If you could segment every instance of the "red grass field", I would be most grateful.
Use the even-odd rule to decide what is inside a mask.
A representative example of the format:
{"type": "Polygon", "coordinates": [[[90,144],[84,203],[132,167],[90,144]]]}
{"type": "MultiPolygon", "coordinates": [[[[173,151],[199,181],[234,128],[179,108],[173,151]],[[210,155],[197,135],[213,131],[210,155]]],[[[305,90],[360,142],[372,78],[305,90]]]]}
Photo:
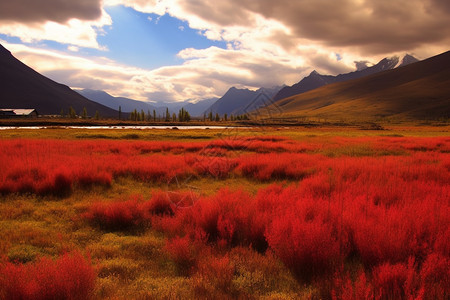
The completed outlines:
{"type": "MultiPolygon", "coordinates": [[[[48,197],[54,201],[61,201],[78,193],[86,193],[97,187],[112,189],[117,181],[126,178],[154,187],[150,199],[139,195],[85,202],[85,209],[73,217],[79,226],[86,226],[101,234],[109,232],[140,236],[152,231],[163,235],[164,243],[160,250],[176,268],[175,276],[190,278],[191,296],[222,298],[264,296],[264,288],[243,289],[239,284],[243,268],[253,268],[252,274],[259,274],[273,287],[279,271],[289,275],[299,285],[289,290],[300,298],[327,299],[448,299],[450,286],[450,137],[346,137],[312,138],[299,141],[285,137],[265,136],[194,142],[26,139],[0,139],[0,193],[5,197],[34,195],[43,201],[48,197]],[[168,193],[161,187],[174,179],[209,182],[246,180],[259,188],[253,193],[244,185],[233,185],[213,193],[198,191],[176,190],[168,193]]],[[[54,299],[82,299],[86,297],[101,297],[94,277],[101,262],[92,262],[76,252],[73,256],[66,254],[53,261],[43,256],[25,264],[4,259],[0,266],[0,298],[11,299],[54,299]]],[[[74,245],[74,249],[83,249],[82,245],[74,245]]]]}

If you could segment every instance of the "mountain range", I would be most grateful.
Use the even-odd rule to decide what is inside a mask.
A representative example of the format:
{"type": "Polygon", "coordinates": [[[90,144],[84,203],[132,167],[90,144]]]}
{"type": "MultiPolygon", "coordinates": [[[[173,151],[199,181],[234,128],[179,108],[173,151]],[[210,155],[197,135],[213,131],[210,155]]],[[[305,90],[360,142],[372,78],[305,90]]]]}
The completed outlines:
{"type": "Polygon", "coordinates": [[[229,114],[238,115],[245,114],[272,103],[272,99],[282,87],[275,86],[271,88],[261,88],[257,90],[239,89],[235,87],[231,87],[226,93],[213,104],[205,110],[204,114],[208,114],[211,112],[214,114],[218,113],[220,115],[229,114]]]}
{"type": "Polygon", "coordinates": [[[287,86],[282,89],[275,95],[273,100],[275,101],[312,90],[328,84],[360,78],[384,71],[407,65],[419,61],[411,55],[406,55],[401,59],[397,56],[390,58],[385,58],[375,65],[370,67],[360,68],[356,71],[344,74],[340,74],[336,76],[328,75],[322,75],[314,70],[306,77],[292,86],[287,86]]]}
{"type": "Polygon", "coordinates": [[[33,108],[37,110],[39,114],[53,115],[60,114],[62,109],[66,114],[71,106],[80,115],[85,107],[89,115],[94,115],[97,110],[101,116],[112,117],[118,116],[118,112],[110,108],[88,99],[77,93],[65,85],[56,82],[38,73],[15,58],[7,49],[0,45],[0,108],[22,108],[26,109],[33,108]]]}
{"type": "Polygon", "coordinates": [[[122,112],[131,112],[136,109],[139,113],[142,109],[146,114],[148,111],[153,112],[153,110],[160,114],[165,113],[165,108],[157,107],[145,102],[122,97],[115,97],[103,91],[98,90],[86,89],[79,90],[74,90],[77,92],[87,98],[91,100],[111,108],[117,110],[120,108],[122,112]]]}
{"type": "Polygon", "coordinates": [[[119,109],[120,106],[122,112],[131,112],[136,109],[139,113],[142,109],[146,113],[150,112],[152,114],[154,109],[157,115],[164,115],[166,112],[166,108],[168,108],[170,114],[174,113],[178,113],[181,108],[185,109],[194,117],[201,116],[206,109],[215,102],[219,98],[214,98],[201,100],[194,103],[188,101],[173,103],[167,103],[166,105],[160,104],[151,104],[147,102],[134,100],[132,99],[121,97],[115,97],[103,91],[88,89],[75,90],[85,97],[89,99],[114,109],[119,109]]]}
{"type": "Polygon", "coordinates": [[[387,117],[393,119],[427,119],[450,118],[450,51],[424,60],[373,74],[368,76],[330,84],[299,94],[279,100],[274,103],[283,118],[316,117],[345,120],[355,120],[383,118],[387,117]]]}
{"type": "Polygon", "coordinates": [[[292,86],[261,88],[256,91],[232,87],[220,98],[207,99],[195,102],[187,101],[175,103],[162,103],[154,104],[121,97],[114,97],[102,91],[90,90],[81,90],[77,92],[38,73],[18,60],[6,49],[0,45],[0,108],[35,108],[42,115],[56,115],[73,107],[78,114],[85,108],[91,116],[97,111],[104,117],[117,117],[119,105],[124,113],[135,110],[154,111],[163,115],[168,107],[170,113],[176,113],[183,107],[193,116],[199,116],[211,112],[220,114],[238,115],[252,112],[268,105],[277,107],[277,111],[282,112],[283,118],[294,118],[310,116],[338,119],[355,119],[387,117],[424,119],[435,118],[450,118],[450,51],[423,61],[418,61],[412,56],[385,58],[375,65],[368,68],[365,63],[358,64],[355,72],[337,75],[322,75],[315,71],[292,86]]]}

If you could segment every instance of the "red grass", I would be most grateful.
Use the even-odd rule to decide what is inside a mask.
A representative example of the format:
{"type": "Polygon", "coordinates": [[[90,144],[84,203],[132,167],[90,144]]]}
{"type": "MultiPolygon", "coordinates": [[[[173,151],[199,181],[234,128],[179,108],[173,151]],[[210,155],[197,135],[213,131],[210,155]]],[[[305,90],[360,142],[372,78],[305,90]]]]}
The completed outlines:
{"type": "Polygon", "coordinates": [[[190,273],[195,265],[197,260],[197,250],[194,244],[190,240],[188,236],[182,237],[177,237],[167,240],[165,247],[166,252],[168,253],[170,257],[176,264],[180,273],[183,275],[186,275],[190,273]]]}
{"type": "Polygon", "coordinates": [[[341,272],[336,272],[333,281],[333,288],[331,292],[331,296],[333,300],[352,300],[369,299],[373,299],[373,288],[367,277],[363,271],[358,273],[355,281],[353,282],[349,274],[341,272]]]}
{"type": "Polygon", "coordinates": [[[244,176],[264,181],[278,179],[300,179],[314,172],[313,167],[321,157],[315,155],[299,154],[281,154],[272,153],[268,154],[244,156],[240,158],[238,170],[244,176]]]}
{"type": "Polygon", "coordinates": [[[373,281],[375,297],[378,299],[407,299],[405,298],[412,299],[416,298],[413,292],[413,282],[415,274],[415,270],[412,259],[408,264],[399,263],[394,265],[387,263],[378,266],[373,269],[373,281]]]}
{"type": "MultiPolygon", "coordinates": [[[[107,230],[120,230],[145,227],[150,224],[170,237],[183,236],[167,240],[166,251],[179,267],[189,273],[199,262],[199,253],[193,245],[206,242],[222,251],[238,246],[251,246],[262,253],[269,249],[302,281],[334,282],[334,295],[330,289],[326,295],[344,299],[355,299],[359,297],[392,298],[444,299],[449,293],[450,229],[450,171],[450,138],[399,138],[377,137],[353,138],[311,138],[307,144],[282,138],[250,137],[195,143],[130,142],[108,141],[35,141],[27,140],[1,141],[0,163],[4,166],[0,171],[0,193],[18,192],[62,195],[71,191],[73,187],[110,186],[116,177],[129,176],[143,181],[168,182],[175,176],[181,178],[189,176],[225,178],[242,176],[261,181],[283,180],[287,179],[298,181],[269,186],[252,195],[243,190],[222,189],[216,195],[189,201],[186,193],[155,193],[150,201],[131,200],[119,202],[93,204],[85,215],[87,219],[107,230]],[[349,263],[358,265],[359,274],[341,272],[342,266],[349,263]],[[188,156],[178,155],[188,152],[188,156]]],[[[226,268],[226,263],[219,261],[216,269],[226,268]]]]}
{"type": "Polygon", "coordinates": [[[82,216],[93,224],[96,225],[105,230],[126,230],[135,228],[143,224],[146,220],[146,219],[136,198],[131,200],[111,202],[97,202],[92,204],[87,212],[82,216]]]}
{"type": "Polygon", "coordinates": [[[151,200],[147,201],[141,205],[141,209],[146,213],[151,215],[166,216],[173,216],[176,208],[177,202],[172,201],[171,196],[168,192],[159,191],[153,194],[151,200]]]}
{"type": "Polygon", "coordinates": [[[221,257],[215,257],[210,255],[206,257],[198,263],[194,277],[194,281],[196,284],[197,294],[206,294],[207,297],[209,292],[208,289],[208,285],[213,287],[223,292],[230,292],[232,287],[232,281],[234,276],[235,270],[234,266],[229,259],[228,255],[221,257]]]}
{"type": "Polygon", "coordinates": [[[450,295],[450,259],[447,251],[447,255],[433,253],[429,255],[423,264],[421,268],[419,276],[420,276],[421,289],[426,299],[439,299],[443,300],[450,295]]]}
{"type": "Polygon", "coordinates": [[[77,251],[64,255],[55,260],[43,257],[33,264],[18,265],[8,262],[0,263],[0,298],[5,299],[43,299],[87,299],[92,298],[95,285],[96,274],[91,264],[89,259],[86,259],[77,251]]]}

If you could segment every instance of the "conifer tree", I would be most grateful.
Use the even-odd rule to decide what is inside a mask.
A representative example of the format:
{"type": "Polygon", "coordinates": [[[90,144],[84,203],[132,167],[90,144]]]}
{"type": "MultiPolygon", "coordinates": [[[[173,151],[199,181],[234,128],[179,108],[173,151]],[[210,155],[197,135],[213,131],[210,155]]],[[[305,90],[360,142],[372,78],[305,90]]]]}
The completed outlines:
{"type": "Polygon", "coordinates": [[[166,106],[165,122],[169,122],[170,120],[170,115],[169,110],[166,106]]]}
{"type": "Polygon", "coordinates": [[[71,105],[69,109],[69,114],[70,118],[76,118],[76,113],[73,107],[71,105]]]}

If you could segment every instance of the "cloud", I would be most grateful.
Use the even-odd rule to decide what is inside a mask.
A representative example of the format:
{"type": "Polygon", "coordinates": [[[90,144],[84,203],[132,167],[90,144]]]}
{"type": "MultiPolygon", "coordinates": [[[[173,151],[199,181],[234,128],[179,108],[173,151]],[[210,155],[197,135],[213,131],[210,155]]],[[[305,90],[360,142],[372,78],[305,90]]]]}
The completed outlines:
{"type": "Polygon", "coordinates": [[[255,25],[252,21],[244,22],[243,17],[253,21],[252,14],[258,14],[269,20],[276,20],[291,30],[291,39],[307,39],[329,47],[348,47],[356,49],[361,53],[368,54],[376,54],[411,50],[432,43],[447,45],[450,37],[450,13],[450,5],[448,1],[442,0],[398,0],[394,1],[382,0],[300,0],[296,1],[286,0],[262,0],[258,1],[248,0],[234,0],[226,1],[227,4],[221,7],[220,14],[227,17],[227,22],[222,21],[219,17],[215,22],[217,10],[212,7],[212,0],[200,0],[196,1],[180,1],[179,4],[189,13],[209,22],[225,26],[255,25]],[[235,11],[241,12],[236,15],[235,11]]]}
{"type": "Polygon", "coordinates": [[[0,33],[20,38],[21,41],[28,43],[33,43],[45,40],[55,41],[61,43],[81,47],[85,47],[99,49],[105,49],[98,44],[97,40],[98,34],[102,32],[102,27],[106,25],[111,25],[111,19],[102,8],[102,0],[42,0],[38,1],[28,0],[16,0],[12,1],[0,1],[0,33]]]}
{"type": "MultiPolygon", "coordinates": [[[[96,40],[103,26],[112,24],[111,19],[100,5],[123,5],[131,7],[138,11],[157,14],[150,21],[157,22],[162,15],[167,14],[186,22],[188,26],[211,40],[219,40],[227,43],[227,49],[212,47],[205,49],[184,49],[177,55],[182,61],[181,65],[164,67],[153,70],[145,70],[121,65],[103,58],[87,58],[79,56],[81,52],[65,54],[50,52],[44,53],[29,47],[20,49],[16,46],[17,55],[39,71],[73,87],[101,89],[114,95],[153,101],[177,101],[221,96],[231,86],[255,88],[285,83],[293,84],[314,69],[323,74],[337,74],[355,70],[355,61],[360,68],[365,64],[375,63],[384,57],[407,52],[421,59],[447,50],[450,43],[450,6],[448,1],[438,0],[294,0],[230,0],[226,1],[200,0],[84,0],[67,2],[72,9],[61,8],[59,16],[53,16],[53,6],[47,14],[40,7],[36,12],[20,13],[14,18],[13,10],[0,9],[0,32],[19,37],[26,42],[35,42],[41,40],[54,40],[68,45],[68,49],[74,50],[81,47],[102,49],[96,40]]],[[[63,5],[65,0],[43,1],[43,7],[50,4],[63,5]]],[[[28,2],[22,0],[15,4],[7,4],[15,8],[28,2]]]]}
{"type": "Polygon", "coordinates": [[[368,61],[356,61],[354,62],[357,69],[358,70],[362,70],[367,68],[370,67],[370,62],[368,61]]]}
{"type": "Polygon", "coordinates": [[[33,0],[15,0],[13,1],[0,1],[0,21],[11,21],[23,23],[44,23],[48,21],[52,21],[58,23],[65,23],[74,18],[81,20],[96,20],[100,18],[102,14],[102,0],[41,0],[37,1],[33,0]]]}
{"type": "Polygon", "coordinates": [[[106,14],[99,20],[94,22],[88,21],[81,21],[77,19],[72,19],[65,24],[61,24],[49,21],[41,24],[22,24],[18,23],[10,24],[4,24],[0,23],[0,33],[1,33],[11,36],[19,37],[22,42],[31,43],[48,40],[79,47],[84,47],[104,50],[105,48],[100,45],[97,40],[99,29],[105,25],[111,24],[111,19],[106,14]]]}
{"type": "MultiPolygon", "coordinates": [[[[401,55],[407,52],[415,55],[421,59],[446,51],[450,42],[450,14],[445,12],[449,8],[448,1],[432,0],[398,0],[394,1],[382,0],[300,0],[296,1],[286,0],[231,0],[227,1],[199,0],[188,1],[178,0],[163,0],[155,1],[129,0],[122,4],[147,13],[168,14],[187,22],[191,28],[198,29],[203,35],[212,40],[222,40],[227,42],[228,51],[237,51],[243,53],[250,53],[257,57],[266,57],[268,65],[281,62],[290,65],[291,69],[315,69],[324,74],[336,74],[355,70],[355,61],[369,61],[374,64],[386,56],[401,55]],[[339,53],[341,57],[337,59],[335,53],[339,53]]],[[[275,81],[286,80],[286,84],[291,84],[289,73],[279,77],[271,76],[275,81]]],[[[300,80],[303,73],[299,72],[295,81],[300,80]]],[[[210,62],[218,63],[215,59],[211,58],[210,62]]],[[[190,59],[181,54],[182,59],[190,59]]],[[[251,60],[250,54],[245,58],[251,60]]]]}
{"type": "Polygon", "coordinates": [[[73,46],[68,46],[67,49],[72,52],[78,52],[79,51],[79,47],[75,46],[71,45],[73,46]]]}
{"type": "Polygon", "coordinates": [[[148,100],[153,102],[195,100],[222,96],[231,86],[256,88],[298,80],[299,74],[307,73],[306,68],[294,67],[288,62],[278,62],[266,57],[243,50],[226,50],[214,47],[200,50],[194,49],[185,49],[178,55],[186,61],[181,65],[164,67],[154,70],[148,70],[121,65],[105,58],[85,58],[73,53],[67,54],[46,50],[42,50],[18,44],[10,44],[0,41],[14,56],[44,75],[75,88],[87,88],[104,90],[113,95],[127,97],[139,100],[148,100]]]}
{"type": "MultiPolygon", "coordinates": [[[[447,50],[450,43],[450,3],[445,0],[337,0],[333,1],[323,0],[274,0],[231,0],[227,1],[201,0],[190,1],[176,0],[163,0],[143,6],[141,0],[129,0],[123,4],[148,12],[158,13],[167,12],[176,17],[187,21],[192,28],[203,29],[211,36],[218,34],[229,42],[231,33],[253,32],[259,30],[262,22],[258,22],[262,17],[266,23],[278,24],[286,29],[278,35],[274,35],[272,42],[284,47],[287,52],[294,53],[297,46],[303,43],[312,43],[325,48],[336,48],[355,55],[366,56],[377,56],[401,52],[417,52],[425,56],[429,54],[427,47],[432,47],[441,52],[447,50]]],[[[236,40],[243,41],[236,36],[236,40]]]]}

